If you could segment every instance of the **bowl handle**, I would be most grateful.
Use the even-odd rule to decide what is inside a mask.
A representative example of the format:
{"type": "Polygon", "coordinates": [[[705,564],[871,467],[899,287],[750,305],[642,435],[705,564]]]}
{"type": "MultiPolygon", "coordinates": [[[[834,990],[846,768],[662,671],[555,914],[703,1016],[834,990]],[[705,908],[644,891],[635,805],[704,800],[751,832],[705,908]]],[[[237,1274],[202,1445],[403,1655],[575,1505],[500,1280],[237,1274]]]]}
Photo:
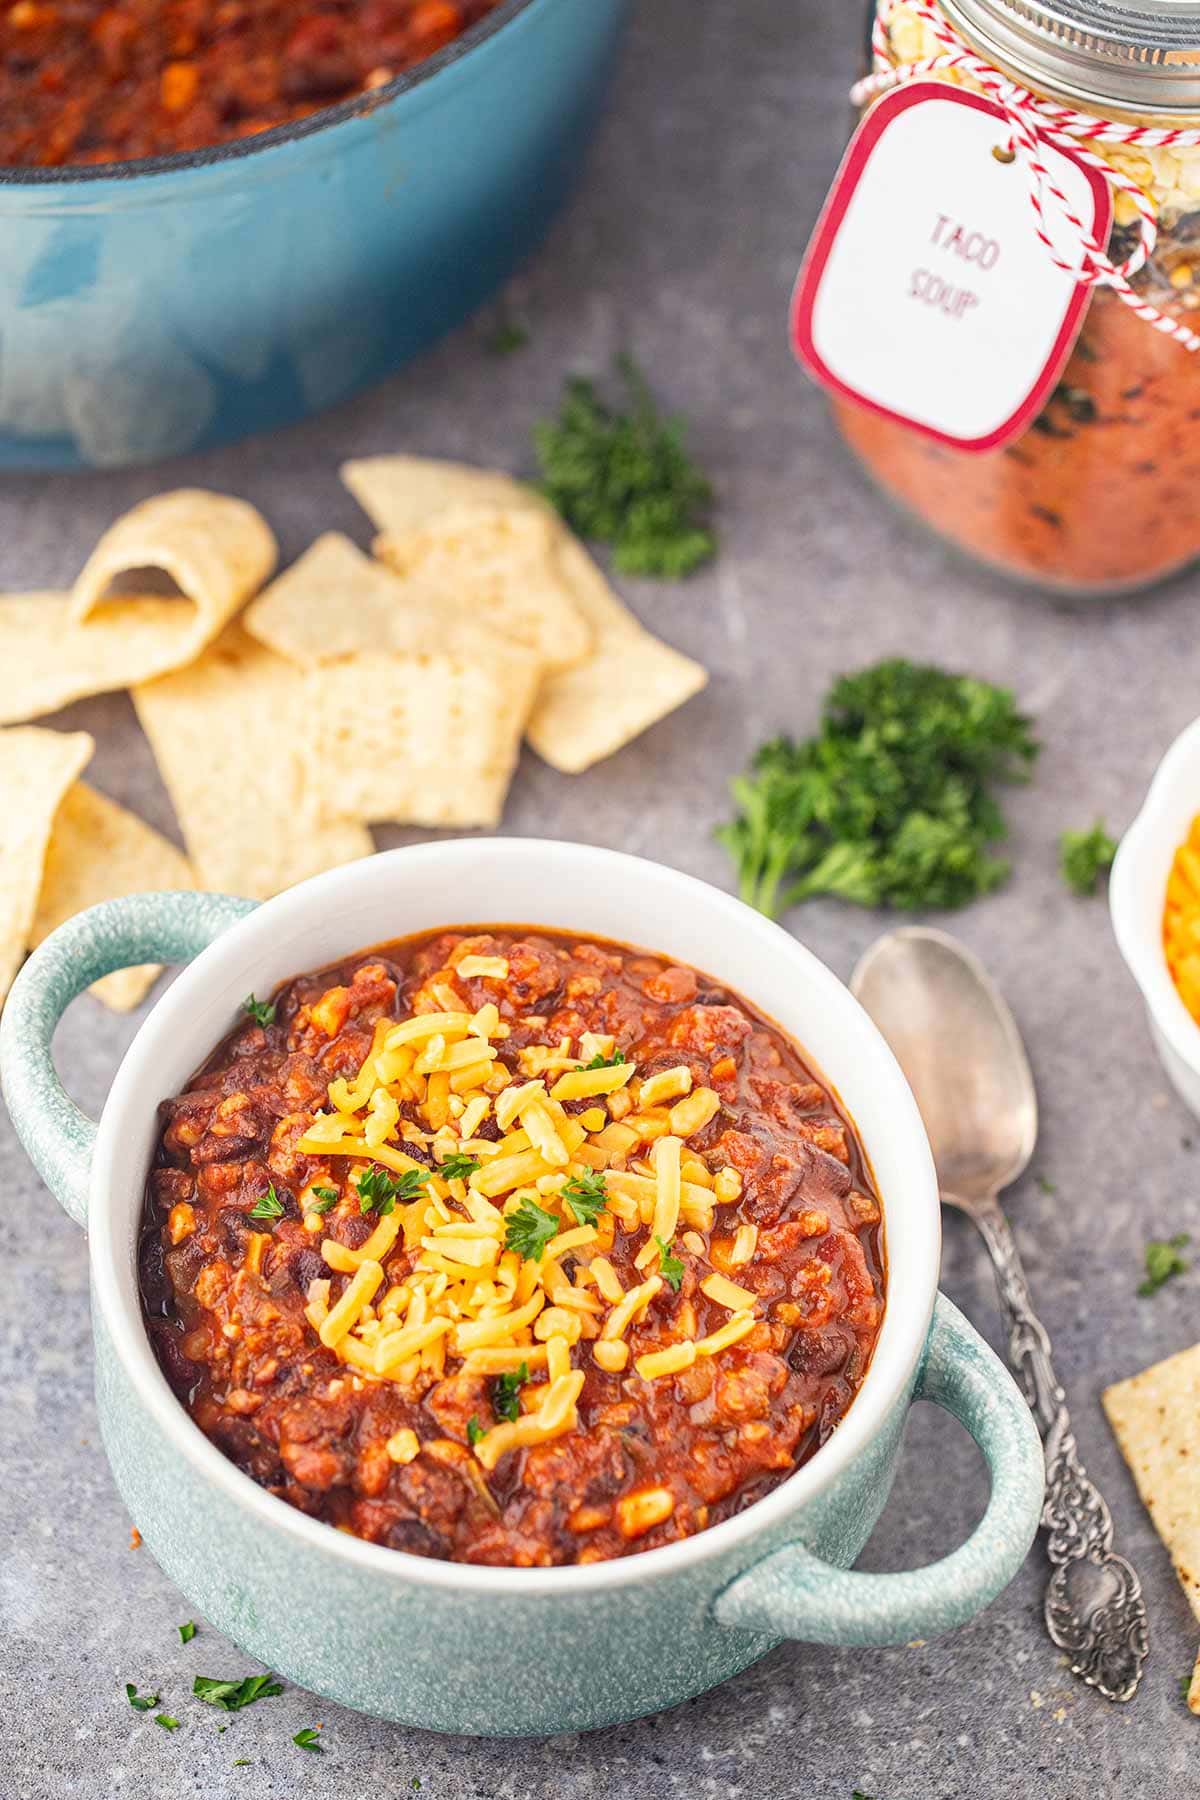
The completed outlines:
{"type": "Polygon", "coordinates": [[[52,933],[30,957],[12,985],[0,1022],[0,1081],[17,1132],[34,1165],[63,1208],[78,1224],[85,1224],[89,1173],[97,1127],[68,1096],[57,1077],[52,1054],[53,1034],[69,1002],[94,981],[111,972],[144,963],[178,963],[190,960],[257,903],[231,896],[185,891],[139,894],[98,904],[74,916],[52,933]]]}
{"type": "Polygon", "coordinates": [[[913,1394],[946,1409],[967,1428],[986,1457],[992,1485],[988,1506],[977,1528],[962,1546],[938,1562],[913,1571],[881,1574],[851,1571],[828,1563],[798,1542],[778,1550],[735,1579],[715,1600],[714,1613],[721,1625],[830,1645],[886,1645],[937,1635],[972,1618],[1012,1579],[1024,1560],[1041,1516],[1045,1478],[1043,1450],[1026,1402],[1000,1361],[951,1303],[940,1293],[913,1394]]]}

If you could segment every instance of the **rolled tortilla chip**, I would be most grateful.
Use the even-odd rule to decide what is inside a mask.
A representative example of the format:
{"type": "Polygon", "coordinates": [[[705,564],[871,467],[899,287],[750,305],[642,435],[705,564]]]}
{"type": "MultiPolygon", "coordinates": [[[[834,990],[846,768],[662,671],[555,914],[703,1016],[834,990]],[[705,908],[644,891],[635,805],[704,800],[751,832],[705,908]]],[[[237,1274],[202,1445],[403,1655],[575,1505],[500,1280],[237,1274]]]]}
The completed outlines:
{"type": "Polygon", "coordinates": [[[265,648],[235,623],[191,666],[134,689],[135,705],[173,803],[197,878],[203,887],[262,899],[325,869],[372,853],[372,840],[361,824],[319,820],[304,746],[318,721],[311,717],[303,672],[265,648]]]}
{"type": "Polygon", "coordinates": [[[195,607],[193,655],[215,638],[228,619],[270,577],[278,556],[273,533],[256,509],[242,500],[200,489],[179,489],[149,498],[122,516],[102,535],[72,589],[71,619],[79,623],[94,614],[116,582],[127,593],[144,593],[146,571],[168,578],[195,607]]]}
{"type": "Polygon", "coordinates": [[[62,733],[31,727],[0,731],[0,791],[9,801],[0,811],[0,1003],[6,995],[31,939],[53,823],[63,797],[92,755],[95,741],[86,733],[62,733]]]}
{"type": "MultiPolygon", "coordinates": [[[[186,857],[168,840],[134,814],[80,780],[67,790],[55,816],[45,862],[41,890],[29,939],[31,949],[69,918],[92,904],[133,893],[194,888],[195,878],[186,857]]],[[[147,964],[116,971],[93,983],[89,991],[113,1010],[129,1011],[141,1002],[161,971],[161,965],[147,964]]]]}
{"type": "Polygon", "coordinates": [[[1105,1412],[1151,1519],[1171,1557],[1177,1576],[1196,1616],[1200,1618],[1200,1348],[1198,1344],[1106,1389],[1102,1397],[1105,1412]]]}
{"type": "Polygon", "coordinates": [[[322,816],[438,826],[494,826],[499,823],[540,672],[537,659],[494,648],[486,657],[441,651],[430,654],[399,653],[357,657],[323,667],[309,675],[311,734],[308,747],[310,777],[322,816]]]}
{"type": "Polygon", "coordinates": [[[379,562],[364,555],[350,539],[338,533],[325,533],[251,604],[244,616],[243,624],[262,644],[305,668],[375,650],[398,648],[419,652],[433,649],[444,638],[447,621],[442,608],[415,603],[413,590],[379,562]]]}
{"type": "MultiPolygon", "coordinates": [[[[535,654],[548,671],[570,667],[583,659],[591,649],[592,633],[581,615],[555,555],[556,523],[541,507],[523,506],[508,509],[450,508],[427,528],[401,534],[385,534],[374,541],[375,554],[412,590],[414,604],[470,618],[515,646],[535,654]]],[[[400,650],[407,646],[393,635],[385,647],[400,650]]]]}
{"type": "Polygon", "coordinates": [[[620,601],[588,554],[568,532],[561,532],[557,553],[579,611],[593,631],[593,651],[576,667],[548,675],[540,689],[525,731],[530,744],[544,760],[563,773],[579,773],[624,746],[707,686],[706,669],[647,632],[620,601]]]}

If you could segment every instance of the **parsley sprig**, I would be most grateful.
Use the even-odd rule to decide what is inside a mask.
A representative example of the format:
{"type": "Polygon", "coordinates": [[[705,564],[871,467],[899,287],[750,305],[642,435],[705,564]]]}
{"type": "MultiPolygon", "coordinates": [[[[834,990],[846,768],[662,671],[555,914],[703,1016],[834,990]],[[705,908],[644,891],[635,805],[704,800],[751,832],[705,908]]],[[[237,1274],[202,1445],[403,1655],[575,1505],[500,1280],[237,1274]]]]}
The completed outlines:
{"type": "Polygon", "coordinates": [[[1091,829],[1083,831],[1064,831],[1060,838],[1060,868],[1064,881],[1078,896],[1085,897],[1094,892],[1100,876],[1110,868],[1116,854],[1117,844],[1106,830],[1102,821],[1098,820],[1091,829]]]}
{"type": "Polygon", "coordinates": [[[507,1215],[505,1233],[505,1250],[515,1250],[524,1260],[540,1261],[548,1242],[559,1232],[560,1218],[540,1207],[532,1198],[524,1197],[512,1212],[507,1215]]]}
{"type": "Polygon", "coordinates": [[[749,773],[731,784],[739,815],[717,832],[736,866],[741,897],[771,917],[816,894],[831,894],[857,904],[904,908],[956,908],[1000,885],[1009,865],[991,854],[991,846],[1005,835],[1005,820],[993,792],[996,783],[1024,779],[1039,747],[1010,692],[974,678],[894,658],[837,680],[825,699],[820,730],[806,741],[776,738],[760,747],[749,773]]]}
{"type": "Polygon", "coordinates": [[[606,1208],[608,1200],[605,1176],[602,1171],[588,1170],[584,1175],[570,1177],[561,1190],[562,1201],[578,1225],[594,1225],[602,1211],[606,1208]]]}
{"type": "Polygon", "coordinates": [[[627,1060],[624,1052],[619,1049],[615,1049],[612,1054],[607,1056],[602,1053],[598,1053],[583,1067],[587,1072],[607,1067],[623,1066],[627,1060]]]}
{"type": "Polygon", "coordinates": [[[682,1260],[673,1254],[673,1243],[655,1235],[654,1241],[659,1251],[659,1272],[674,1292],[678,1292],[681,1286],[685,1266],[682,1260]]]}
{"type": "Polygon", "coordinates": [[[480,1424],[476,1415],[472,1415],[467,1422],[466,1432],[469,1446],[473,1448],[486,1434],[486,1429],[480,1424]]]}
{"type": "Polygon", "coordinates": [[[258,1002],[252,992],[243,1002],[243,1009],[258,1025],[264,1029],[274,1023],[276,1014],[276,1004],[272,1002],[258,1002]]]}
{"type": "Polygon", "coordinates": [[[538,424],[533,435],[546,497],[578,535],[612,545],[615,568],[626,574],[671,578],[683,577],[714,556],[717,542],[708,522],[714,495],[710,484],[685,450],[681,423],[661,417],[645,380],[627,353],[616,365],[627,395],[625,412],[606,404],[592,381],[576,376],[567,382],[559,419],[538,424]]]}
{"type": "Polygon", "coordinates": [[[131,1707],[138,1712],[143,1712],[151,1711],[160,1704],[161,1697],[158,1692],[145,1695],[139,1695],[135,1683],[125,1683],[125,1689],[126,1697],[131,1707]]]}
{"type": "Polygon", "coordinates": [[[426,1169],[410,1169],[395,1177],[377,1165],[363,1172],[354,1186],[359,1197],[360,1212],[364,1215],[373,1212],[380,1218],[392,1213],[397,1202],[410,1203],[420,1197],[422,1187],[431,1179],[433,1171],[426,1169]]]}
{"type": "Polygon", "coordinates": [[[528,1382],[530,1374],[528,1363],[523,1360],[517,1370],[502,1373],[494,1384],[492,1398],[493,1410],[497,1417],[508,1422],[515,1422],[520,1416],[519,1394],[522,1386],[528,1382]]]}
{"type": "Polygon", "coordinates": [[[338,1190],[333,1188],[322,1186],[314,1186],[311,1192],[318,1197],[311,1203],[310,1210],[320,1215],[327,1213],[338,1201],[340,1197],[338,1190]]]}
{"type": "Polygon", "coordinates": [[[202,1700],[226,1712],[239,1711],[258,1701],[281,1694],[284,1688],[269,1671],[259,1675],[249,1676],[237,1681],[196,1675],[193,1686],[193,1693],[202,1700]]]}
{"type": "Polygon", "coordinates": [[[193,1621],[187,1621],[177,1627],[181,1643],[185,1645],[195,1637],[197,1628],[193,1621]]]}
{"type": "Polygon", "coordinates": [[[1146,1297],[1153,1295],[1170,1279],[1187,1271],[1190,1263],[1179,1253],[1190,1243],[1189,1233],[1179,1233],[1166,1240],[1150,1240],[1146,1243],[1144,1253],[1146,1276],[1137,1289],[1139,1296],[1146,1297]]]}
{"type": "Polygon", "coordinates": [[[270,1183],[265,1194],[260,1197],[249,1211],[248,1217],[258,1220],[273,1220],[283,1216],[286,1208],[277,1193],[273,1183],[270,1183]]]}
{"type": "Polygon", "coordinates": [[[316,1728],[306,1727],[297,1732],[292,1739],[293,1743],[304,1750],[316,1753],[323,1753],[323,1747],[318,1740],[318,1732],[316,1728]]]}
{"type": "Polygon", "coordinates": [[[454,1151],[440,1165],[436,1171],[439,1176],[447,1180],[459,1179],[466,1180],[482,1166],[479,1159],[460,1151],[454,1151]]]}

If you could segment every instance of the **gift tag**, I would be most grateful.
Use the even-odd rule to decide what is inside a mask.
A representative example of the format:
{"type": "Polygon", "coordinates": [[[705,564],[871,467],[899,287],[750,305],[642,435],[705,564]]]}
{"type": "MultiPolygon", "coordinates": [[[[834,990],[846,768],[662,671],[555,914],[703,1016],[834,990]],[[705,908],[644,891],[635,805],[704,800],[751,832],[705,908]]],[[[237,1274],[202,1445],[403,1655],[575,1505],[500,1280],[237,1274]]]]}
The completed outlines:
{"type": "MultiPolygon", "coordinates": [[[[1040,237],[1025,167],[993,153],[1010,141],[1003,111],[993,100],[938,82],[924,80],[891,91],[872,108],[851,142],[807,251],[792,301],[794,351],[821,384],[952,447],[970,451],[992,450],[1020,433],[1042,409],[1070,353],[1092,292],[1056,263],[1040,237]]],[[[1113,216],[1110,187],[1100,172],[1043,141],[1039,147],[1051,181],[1065,195],[1066,207],[1046,194],[1042,222],[1058,256],[1077,269],[1084,259],[1082,232],[1066,218],[1071,212],[1103,247],[1113,216]]]]}

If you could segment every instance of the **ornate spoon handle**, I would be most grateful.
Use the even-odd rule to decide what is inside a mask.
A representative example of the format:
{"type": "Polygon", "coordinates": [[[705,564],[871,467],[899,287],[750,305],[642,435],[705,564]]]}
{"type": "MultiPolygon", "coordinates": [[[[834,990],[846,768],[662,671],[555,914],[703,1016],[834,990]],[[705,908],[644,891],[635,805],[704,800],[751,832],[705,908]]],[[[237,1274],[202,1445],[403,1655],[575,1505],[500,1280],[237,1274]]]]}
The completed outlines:
{"type": "Polygon", "coordinates": [[[974,1218],[990,1251],[1009,1331],[1010,1358],[1044,1440],[1046,1451],[1046,1494],[1041,1523],[1052,1570],[1043,1607],[1049,1636],[1069,1656],[1071,1671],[1110,1700],[1127,1701],[1137,1690],[1148,1647],[1147,1619],[1140,1580],[1127,1560],[1112,1550],[1113,1524],[1107,1504],[1088,1476],[1079,1457],[1064,1393],[1053,1368],[1049,1336],[1036,1314],[1015,1240],[996,1198],[964,1208],[974,1218]]]}

